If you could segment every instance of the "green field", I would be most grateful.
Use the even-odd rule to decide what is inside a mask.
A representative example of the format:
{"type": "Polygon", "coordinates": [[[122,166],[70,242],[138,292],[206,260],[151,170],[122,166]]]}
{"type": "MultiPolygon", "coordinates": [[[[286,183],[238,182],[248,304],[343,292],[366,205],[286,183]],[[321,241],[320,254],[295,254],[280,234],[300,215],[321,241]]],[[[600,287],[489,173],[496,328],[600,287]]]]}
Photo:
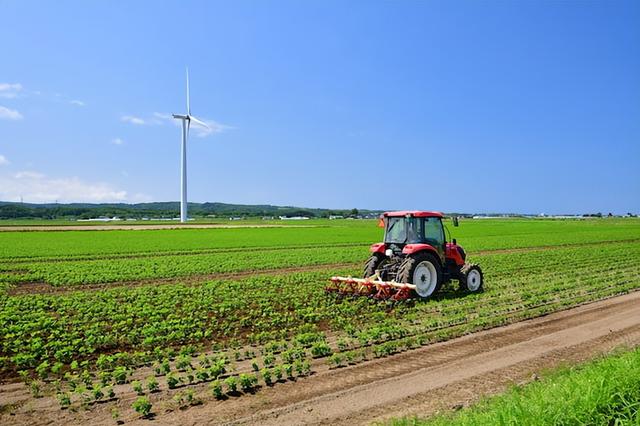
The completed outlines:
{"type": "Polygon", "coordinates": [[[125,370],[125,381],[135,375],[136,368],[155,363],[168,367],[156,370],[163,388],[176,378],[189,384],[252,373],[261,378],[291,368],[300,376],[321,365],[334,368],[392,354],[459,335],[536,316],[640,288],[640,221],[635,219],[560,220],[467,220],[450,230],[485,273],[485,293],[463,294],[454,281],[430,301],[380,302],[366,298],[338,298],[323,291],[331,274],[359,275],[369,244],[382,238],[375,221],[316,221],[316,227],[212,229],[23,232],[0,232],[0,330],[0,373],[5,377],[73,383],[84,380],[89,388],[98,380],[108,385],[118,381],[114,372],[125,370]],[[198,379],[188,380],[190,368],[200,373],[198,379]],[[216,274],[244,274],[216,280],[216,274]],[[193,367],[180,368],[180,360],[193,367]]]}

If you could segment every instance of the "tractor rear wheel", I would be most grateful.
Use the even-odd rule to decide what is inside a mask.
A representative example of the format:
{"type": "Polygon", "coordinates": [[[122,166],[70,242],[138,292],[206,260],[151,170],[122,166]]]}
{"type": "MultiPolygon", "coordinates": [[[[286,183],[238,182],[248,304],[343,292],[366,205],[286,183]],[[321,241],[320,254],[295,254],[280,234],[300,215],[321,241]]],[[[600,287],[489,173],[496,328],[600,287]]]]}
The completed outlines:
{"type": "Polygon", "coordinates": [[[480,267],[476,264],[469,263],[465,263],[460,270],[459,276],[459,280],[461,289],[471,292],[483,292],[483,274],[480,267]]]}
{"type": "Polygon", "coordinates": [[[368,278],[374,275],[378,269],[382,266],[383,263],[386,258],[382,255],[378,253],[374,253],[365,263],[363,275],[363,278],[368,278]]]}
{"type": "Polygon", "coordinates": [[[423,252],[409,257],[402,264],[398,272],[399,282],[410,283],[416,285],[416,293],[422,298],[427,298],[440,289],[443,278],[442,270],[439,262],[433,254],[423,252]]]}

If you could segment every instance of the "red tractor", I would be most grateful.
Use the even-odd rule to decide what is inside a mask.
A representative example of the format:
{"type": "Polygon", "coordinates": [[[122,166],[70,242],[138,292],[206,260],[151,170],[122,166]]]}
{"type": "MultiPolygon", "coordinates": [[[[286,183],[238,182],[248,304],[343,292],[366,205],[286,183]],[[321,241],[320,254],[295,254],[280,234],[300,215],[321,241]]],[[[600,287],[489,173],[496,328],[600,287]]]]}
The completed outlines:
{"type": "Polygon", "coordinates": [[[377,298],[384,299],[403,300],[413,297],[428,298],[440,289],[443,284],[453,279],[458,280],[462,289],[471,292],[483,291],[483,273],[478,265],[466,262],[466,255],[462,247],[458,245],[454,238],[450,243],[446,240],[442,213],[426,211],[385,212],[381,217],[381,226],[385,227],[384,242],[371,245],[372,256],[365,263],[363,278],[341,277],[331,277],[332,284],[326,290],[344,293],[372,295],[377,298]]]}

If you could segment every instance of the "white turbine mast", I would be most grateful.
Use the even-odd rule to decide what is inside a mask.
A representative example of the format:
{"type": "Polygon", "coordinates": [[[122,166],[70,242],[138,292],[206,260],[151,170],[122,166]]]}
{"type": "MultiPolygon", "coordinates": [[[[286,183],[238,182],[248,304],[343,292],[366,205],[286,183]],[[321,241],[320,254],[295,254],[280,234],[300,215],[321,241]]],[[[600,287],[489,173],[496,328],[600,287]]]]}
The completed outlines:
{"type": "Polygon", "coordinates": [[[191,122],[209,129],[209,126],[202,121],[191,115],[190,102],[189,75],[188,67],[186,73],[186,102],[187,110],[186,114],[173,114],[173,118],[181,120],[182,127],[181,152],[181,191],[180,214],[180,222],[185,223],[187,220],[187,170],[186,151],[189,132],[191,122]]]}

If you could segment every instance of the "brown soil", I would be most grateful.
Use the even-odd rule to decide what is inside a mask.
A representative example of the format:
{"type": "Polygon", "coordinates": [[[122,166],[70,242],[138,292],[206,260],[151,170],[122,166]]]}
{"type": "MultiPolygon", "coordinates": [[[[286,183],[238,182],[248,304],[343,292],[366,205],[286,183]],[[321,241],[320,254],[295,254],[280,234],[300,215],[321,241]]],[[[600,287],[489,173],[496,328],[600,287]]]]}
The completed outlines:
{"type": "MultiPolygon", "coordinates": [[[[567,363],[579,362],[607,352],[621,345],[632,347],[640,345],[640,291],[503,327],[493,329],[409,351],[387,358],[375,360],[336,370],[320,369],[311,377],[260,389],[255,395],[246,395],[217,402],[204,387],[194,387],[204,404],[183,410],[165,411],[173,405],[169,401],[174,391],[163,391],[151,396],[156,416],[151,420],[140,420],[130,407],[136,395],[124,393],[116,404],[124,422],[143,425],[258,424],[262,425],[311,424],[364,424],[394,416],[411,415],[425,415],[471,403],[483,395],[499,392],[510,384],[526,382],[543,370],[567,363]]],[[[113,404],[99,404],[89,409],[75,412],[60,410],[53,398],[32,399],[23,384],[11,384],[0,387],[0,404],[4,407],[0,419],[1,424],[86,424],[111,425],[115,423],[110,414],[113,404]]]]}

